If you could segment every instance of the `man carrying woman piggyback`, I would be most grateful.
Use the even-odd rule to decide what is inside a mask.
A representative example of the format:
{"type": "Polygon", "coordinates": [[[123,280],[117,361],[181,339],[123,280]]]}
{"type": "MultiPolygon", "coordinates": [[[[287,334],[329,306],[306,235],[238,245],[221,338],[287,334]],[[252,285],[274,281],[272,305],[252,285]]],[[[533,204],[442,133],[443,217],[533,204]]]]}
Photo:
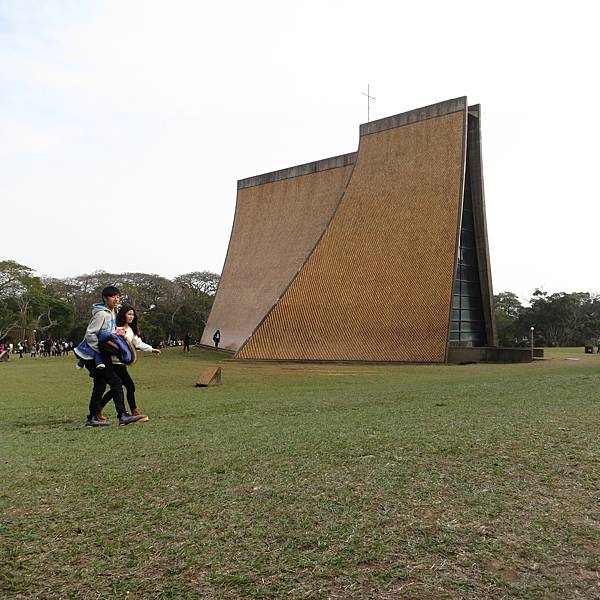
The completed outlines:
{"type": "Polygon", "coordinates": [[[115,286],[108,286],[102,290],[102,303],[93,304],[92,316],[83,340],[73,351],[79,359],[78,367],[86,367],[94,381],[86,422],[87,427],[102,427],[111,423],[102,413],[103,407],[112,399],[115,404],[119,425],[127,425],[131,423],[147,421],[148,417],[140,412],[135,403],[135,386],[127,370],[127,364],[135,363],[136,349],[147,351],[160,355],[160,351],[143,342],[139,336],[139,329],[135,308],[125,305],[115,316],[115,310],[120,300],[120,291],[115,286]],[[131,414],[126,411],[124,402],[123,385],[126,385],[131,414]],[[108,385],[109,391],[105,394],[108,385]]]}

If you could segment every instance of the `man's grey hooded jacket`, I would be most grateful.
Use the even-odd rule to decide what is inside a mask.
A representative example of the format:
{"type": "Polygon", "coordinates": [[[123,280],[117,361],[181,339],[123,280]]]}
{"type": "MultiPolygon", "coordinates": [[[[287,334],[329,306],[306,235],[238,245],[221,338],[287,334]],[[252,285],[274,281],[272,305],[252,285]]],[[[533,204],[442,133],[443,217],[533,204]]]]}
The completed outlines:
{"type": "Polygon", "coordinates": [[[92,317],[85,333],[84,340],[97,352],[99,352],[98,343],[98,334],[103,331],[103,332],[112,333],[116,325],[114,312],[107,307],[102,303],[93,304],[92,311],[92,317]]]}

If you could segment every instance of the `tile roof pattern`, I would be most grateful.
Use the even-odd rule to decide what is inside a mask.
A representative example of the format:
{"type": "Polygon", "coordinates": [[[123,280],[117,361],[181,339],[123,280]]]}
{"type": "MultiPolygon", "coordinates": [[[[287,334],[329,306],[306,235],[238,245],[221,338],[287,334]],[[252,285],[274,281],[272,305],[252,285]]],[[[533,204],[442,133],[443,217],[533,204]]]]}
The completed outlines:
{"type": "MultiPolygon", "coordinates": [[[[278,301],[274,302],[275,287],[283,293],[287,282],[278,273],[278,285],[272,288],[267,301],[258,306],[262,291],[256,290],[252,308],[256,317],[269,302],[273,306],[235,356],[243,359],[443,362],[448,342],[448,327],[464,177],[466,133],[466,104],[465,100],[446,114],[364,134],[361,138],[354,171],[335,213],[317,246],[278,301]]],[[[268,268],[272,273],[277,273],[279,256],[269,255],[268,241],[277,244],[277,239],[267,240],[258,258],[255,253],[242,269],[268,268]],[[270,264],[261,265],[265,257],[270,264]]],[[[260,197],[253,198],[250,210],[269,215],[276,204],[261,192],[260,197]]],[[[249,327],[236,326],[236,341],[241,342],[249,327]]],[[[343,188],[345,173],[339,174],[338,191],[343,188]]],[[[254,235],[240,230],[231,237],[254,235]]],[[[224,272],[225,286],[234,274],[224,272]]],[[[245,281],[252,280],[252,274],[244,273],[245,281]]]]}
{"type": "Polygon", "coordinates": [[[227,255],[217,294],[201,342],[212,346],[212,337],[216,328],[221,330],[221,348],[237,350],[248,337],[278,299],[301,267],[324,231],[334,212],[349,178],[355,155],[345,155],[257,177],[240,181],[234,221],[227,255]]]}

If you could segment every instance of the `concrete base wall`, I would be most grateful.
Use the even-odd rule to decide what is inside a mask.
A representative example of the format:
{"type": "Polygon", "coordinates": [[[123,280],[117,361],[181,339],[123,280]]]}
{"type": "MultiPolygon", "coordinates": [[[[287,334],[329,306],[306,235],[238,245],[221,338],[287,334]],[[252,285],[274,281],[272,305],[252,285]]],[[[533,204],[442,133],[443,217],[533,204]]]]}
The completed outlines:
{"type": "Polygon", "coordinates": [[[535,358],[543,358],[544,354],[543,348],[534,348],[533,358],[531,348],[477,347],[450,347],[448,355],[448,363],[457,364],[471,362],[496,362],[507,363],[530,362],[535,358]]]}
{"type": "Polygon", "coordinates": [[[215,348],[214,343],[213,345],[205,344],[199,343],[201,344],[195,344],[196,347],[226,354],[232,356],[235,354],[235,351],[224,348],[218,347],[220,348],[215,348]]]}

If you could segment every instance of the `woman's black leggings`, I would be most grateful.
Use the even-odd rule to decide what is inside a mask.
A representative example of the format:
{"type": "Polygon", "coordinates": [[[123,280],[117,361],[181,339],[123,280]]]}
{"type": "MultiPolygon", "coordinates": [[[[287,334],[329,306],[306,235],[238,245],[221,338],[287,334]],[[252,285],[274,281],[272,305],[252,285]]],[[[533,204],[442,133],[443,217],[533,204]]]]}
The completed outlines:
{"type": "MultiPolygon", "coordinates": [[[[126,398],[131,412],[133,412],[137,407],[135,399],[135,385],[128,372],[127,366],[122,364],[114,364],[113,367],[115,373],[121,381],[126,391],[126,398]]],[[[103,409],[113,398],[112,390],[108,390],[102,397],[101,406],[103,409]]]]}

